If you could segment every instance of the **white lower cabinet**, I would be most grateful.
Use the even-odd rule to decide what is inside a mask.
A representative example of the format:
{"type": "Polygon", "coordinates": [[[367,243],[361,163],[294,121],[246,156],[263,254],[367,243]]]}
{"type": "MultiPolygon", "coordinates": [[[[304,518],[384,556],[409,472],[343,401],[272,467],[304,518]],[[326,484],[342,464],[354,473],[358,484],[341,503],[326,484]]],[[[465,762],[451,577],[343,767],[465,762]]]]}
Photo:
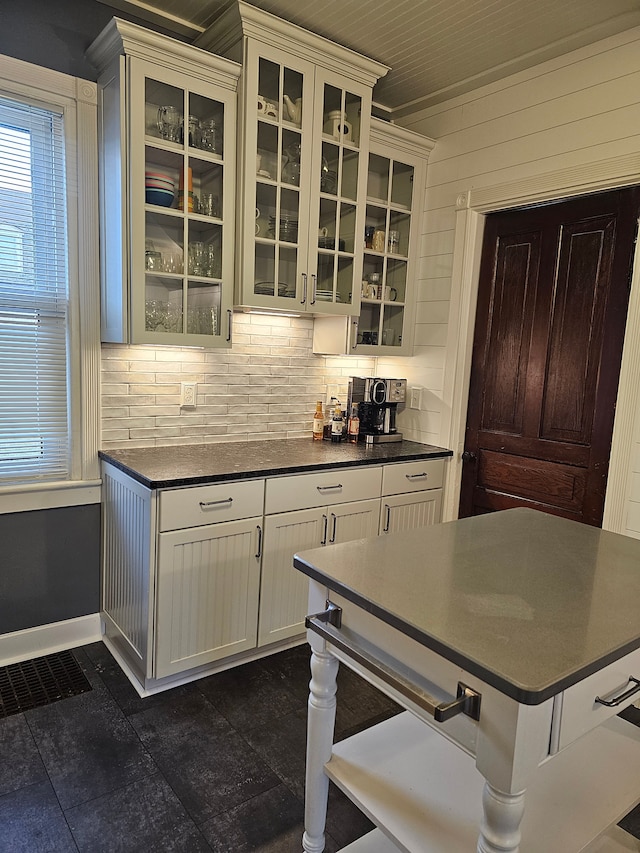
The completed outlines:
{"type": "Polygon", "coordinates": [[[103,588],[102,613],[107,644],[143,690],[153,691],[233,662],[239,662],[304,636],[304,618],[307,612],[308,579],[292,567],[295,552],[433,523],[440,520],[444,460],[438,459],[308,472],[303,474],[151,490],[107,462],[103,463],[103,588]]]}
{"type": "Polygon", "coordinates": [[[275,514],[265,518],[264,539],[258,642],[260,646],[300,635],[304,632],[304,619],[306,614],[308,598],[308,578],[293,568],[292,557],[294,553],[324,545],[378,535],[379,498],[373,499],[275,514]]]}
{"type": "Polygon", "coordinates": [[[157,586],[156,677],[161,678],[253,648],[256,644],[258,603],[260,583],[260,546],[262,516],[253,518],[174,531],[160,534],[157,564],[157,586]]]}
{"type": "Polygon", "coordinates": [[[384,466],[383,471],[382,496],[380,518],[380,534],[400,532],[433,524],[441,521],[442,505],[442,488],[444,472],[444,459],[435,459],[400,463],[384,466]]]}

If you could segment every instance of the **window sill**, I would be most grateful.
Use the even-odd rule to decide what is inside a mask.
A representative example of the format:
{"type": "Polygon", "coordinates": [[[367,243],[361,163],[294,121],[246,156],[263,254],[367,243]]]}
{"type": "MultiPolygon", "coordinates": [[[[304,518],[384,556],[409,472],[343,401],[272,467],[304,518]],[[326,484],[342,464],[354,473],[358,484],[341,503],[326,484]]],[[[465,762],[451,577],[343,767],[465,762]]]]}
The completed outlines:
{"type": "Polygon", "coordinates": [[[99,503],[101,498],[101,479],[91,481],[69,481],[54,483],[5,486],[0,486],[0,514],[76,506],[99,503]]]}

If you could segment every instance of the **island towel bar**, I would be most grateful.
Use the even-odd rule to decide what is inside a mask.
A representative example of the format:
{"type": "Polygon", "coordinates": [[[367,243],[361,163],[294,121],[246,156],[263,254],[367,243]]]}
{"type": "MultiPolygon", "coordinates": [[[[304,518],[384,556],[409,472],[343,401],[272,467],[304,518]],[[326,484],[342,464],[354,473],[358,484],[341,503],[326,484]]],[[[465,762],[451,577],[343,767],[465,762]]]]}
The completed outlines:
{"type": "Polygon", "coordinates": [[[449,702],[439,702],[417,686],[374,658],[366,651],[353,642],[348,642],[338,631],[341,625],[342,609],[328,600],[326,604],[327,609],[323,612],[307,616],[305,620],[305,626],[338,649],[345,653],[383,681],[431,715],[438,722],[443,722],[463,712],[477,721],[480,717],[481,694],[458,681],[457,697],[449,702]]]}

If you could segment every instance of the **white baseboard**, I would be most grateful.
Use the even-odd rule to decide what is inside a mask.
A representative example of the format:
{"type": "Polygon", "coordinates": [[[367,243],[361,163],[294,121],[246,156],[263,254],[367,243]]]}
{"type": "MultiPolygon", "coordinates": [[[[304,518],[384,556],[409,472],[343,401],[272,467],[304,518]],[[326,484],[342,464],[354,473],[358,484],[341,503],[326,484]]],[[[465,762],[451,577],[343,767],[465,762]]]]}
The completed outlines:
{"type": "Polygon", "coordinates": [[[98,641],[102,639],[102,626],[99,613],[85,616],[0,635],[0,665],[4,666],[98,641]]]}

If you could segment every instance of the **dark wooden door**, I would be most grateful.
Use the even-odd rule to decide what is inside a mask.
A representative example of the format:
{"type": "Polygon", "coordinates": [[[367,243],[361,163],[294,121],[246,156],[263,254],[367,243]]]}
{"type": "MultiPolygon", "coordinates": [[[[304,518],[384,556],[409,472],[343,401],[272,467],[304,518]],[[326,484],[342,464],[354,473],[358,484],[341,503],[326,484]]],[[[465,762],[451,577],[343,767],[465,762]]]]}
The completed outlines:
{"type": "Polygon", "coordinates": [[[634,246],[640,203],[640,186],[522,210],[488,215],[482,252],[459,517],[519,506],[528,506],[597,526],[601,526],[634,246]]]}

